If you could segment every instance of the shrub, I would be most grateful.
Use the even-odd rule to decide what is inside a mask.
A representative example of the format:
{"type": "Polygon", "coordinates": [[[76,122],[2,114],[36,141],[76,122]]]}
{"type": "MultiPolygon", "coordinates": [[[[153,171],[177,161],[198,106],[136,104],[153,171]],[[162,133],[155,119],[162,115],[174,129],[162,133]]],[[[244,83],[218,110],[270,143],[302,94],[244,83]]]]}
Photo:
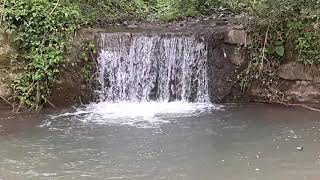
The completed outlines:
{"type": "Polygon", "coordinates": [[[65,57],[64,56],[71,36],[80,22],[80,12],[78,7],[71,4],[66,5],[58,0],[54,1],[44,0],[5,0],[3,16],[7,31],[13,34],[15,44],[18,50],[20,55],[18,58],[20,63],[24,68],[25,73],[24,73],[23,77],[17,80],[13,83],[13,87],[17,96],[22,104],[38,109],[42,107],[42,105],[48,101],[47,98],[50,93],[50,86],[58,73],[61,66],[63,65],[65,57]]]}

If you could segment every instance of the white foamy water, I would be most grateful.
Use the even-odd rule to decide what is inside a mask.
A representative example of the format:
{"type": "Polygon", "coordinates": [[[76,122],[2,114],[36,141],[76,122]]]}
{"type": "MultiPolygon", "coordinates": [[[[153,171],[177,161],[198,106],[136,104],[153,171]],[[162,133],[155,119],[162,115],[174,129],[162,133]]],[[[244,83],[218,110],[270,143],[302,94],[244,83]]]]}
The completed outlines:
{"type": "Polygon", "coordinates": [[[167,102],[172,101],[201,102],[209,102],[208,91],[207,64],[207,49],[205,43],[201,42],[192,36],[156,35],[133,34],[127,33],[106,33],[101,35],[99,44],[101,49],[98,60],[98,80],[100,84],[99,93],[100,101],[116,102],[123,101],[148,102],[151,101],[162,101],[167,102]]]}
{"type": "MultiPolygon", "coordinates": [[[[74,112],[65,113],[57,116],[52,116],[52,119],[63,117],[72,117],[84,123],[88,123],[112,125],[114,124],[135,126],[141,128],[146,128],[157,127],[162,124],[169,123],[171,118],[176,117],[197,116],[202,113],[207,112],[213,110],[220,110],[223,106],[216,106],[211,104],[205,103],[189,103],[179,101],[181,102],[143,102],[139,103],[127,102],[123,102],[115,103],[105,102],[94,104],[89,105],[84,108],[79,108],[74,112]]],[[[45,122],[42,126],[51,125],[51,123],[45,122]]]]}
{"type": "Polygon", "coordinates": [[[99,40],[100,51],[98,61],[98,75],[97,79],[99,86],[97,90],[100,103],[95,103],[79,109],[72,113],[66,113],[53,118],[69,116],[85,123],[106,124],[116,124],[129,125],[139,127],[154,127],[164,123],[169,123],[172,117],[191,116],[196,116],[204,112],[220,108],[211,104],[208,93],[207,60],[208,54],[206,44],[193,36],[165,34],[167,35],[154,35],[123,33],[102,33],[99,40]]]}

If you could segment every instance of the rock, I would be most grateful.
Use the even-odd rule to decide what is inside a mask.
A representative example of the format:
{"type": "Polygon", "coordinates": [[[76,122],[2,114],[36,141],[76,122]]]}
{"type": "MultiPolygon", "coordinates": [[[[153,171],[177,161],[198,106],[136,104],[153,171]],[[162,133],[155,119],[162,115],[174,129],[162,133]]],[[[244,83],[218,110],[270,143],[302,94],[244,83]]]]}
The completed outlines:
{"type": "Polygon", "coordinates": [[[10,97],[11,95],[11,89],[7,86],[9,85],[3,84],[0,83],[0,95],[2,98],[6,98],[6,99],[10,97]]]}
{"type": "Polygon", "coordinates": [[[248,93],[249,93],[252,98],[253,96],[253,99],[257,100],[261,99],[265,99],[266,95],[267,97],[268,92],[267,90],[259,86],[253,86],[255,85],[251,86],[251,88],[250,88],[248,93]]]}
{"type": "Polygon", "coordinates": [[[126,27],[130,28],[134,28],[132,29],[137,28],[138,28],[138,25],[132,24],[131,24],[126,27]]]}
{"type": "Polygon", "coordinates": [[[234,45],[250,45],[251,43],[251,39],[249,35],[247,34],[245,30],[235,29],[231,29],[233,30],[228,31],[225,37],[225,43],[233,44],[234,45]]]}
{"type": "MultiPolygon", "coordinates": [[[[210,51],[208,53],[208,74],[209,80],[208,84],[209,96],[212,101],[216,103],[224,102],[228,99],[233,99],[233,82],[236,81],[236,77],[237,73],[236,72],[237,66],[231,63],[231,60],[229,55],[234,53],[234,46],[229,44],[224,44],[222,41],[221,44],[215,44],[217,41],[217,39],[213,39],[212,41],[208,41],[210,51]]],[[[219,38],[217,35],[215,38],[219,38]]]]}
{"type": "Polygon", "coordinates": [[[229,53],[229,56],[231,63],[235,65],[240,66],[245,62],[245,60],[242,55],[241,51],[239,49],[235,49],[230,55],[229,53]]]}
{"type": "Polygon", "coordinates": [[[320,84],[320,77],[319,76],[315,76],[313,79],[313,82],[318,84],[319,82],[320,84]]]}
{"type": "Polygon", "coordinates": [[[248,21],[250,17],[249,17],[245,14],[239,14],[241,15],[237,15],[229,21],[233,22],[231,23],[240,24],[247,24],[248,21]]]}
{"type": "MultiPolygon", "coordinates": [[[[15,65],[15,64],[11,62],[15,56],[15,51],[12,45],[11,44],[10,39],[8,34],[0,32],[0,95],[2,98],[6,98],[6,99],[10,97],[12,92],[11,93],[10,83],[14,80],[15,74],[14,76],[15,72],[14,71],[19,68],[15,65]]],[[[0,101],[2,101],[1,99],[0,97],[0,101]]]]}
{"type": "Polygon", "coordinates": [[[7,34],[3,33],[0,32],[0,66],[9,66],[11,61],[11,56],[15,55],[14,54],[14,50],[12,46],[11,45],[9,38],[7,34]]]}
{"type": "Polygon", "coordinates": [[[312,71],[310,69],[306,69],[304,65],[300,63],[296,62],[290,62],[285,64],[280,67],[277,75],[281,78],[287,80],[299,80],[308,81],[312,81],[313,79],[312,71]]]}
{"type": "Polygon", "coordinates": [[[293,101],[303,103],[315,103],[319,102],[320,98],[320,85],[318,84],[313,84],[312,82],[302,81],[298,81],[290,87],[285,93],[287,96],[291,97],[293,101]]]}
{"type": "Polygon", "coordinates": [[[232,28],[239,30],[244,30],[245,29],[243,25],[237,25],[232,28]]]}
{"type": "Polygon", "coordinates": [[[301,146],[299,146],[295,148],[299,151],[303,151],[305,149],[301,146]]]}

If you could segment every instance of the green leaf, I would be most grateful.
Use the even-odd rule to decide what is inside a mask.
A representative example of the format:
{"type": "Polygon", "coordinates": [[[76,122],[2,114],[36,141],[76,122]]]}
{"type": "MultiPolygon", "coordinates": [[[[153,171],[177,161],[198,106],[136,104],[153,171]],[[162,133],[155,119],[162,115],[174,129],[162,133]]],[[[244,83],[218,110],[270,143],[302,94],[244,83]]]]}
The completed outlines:
{"type": "Polygon", "coordinates": [[[282,57],[284,56],[284,54],[285,50],[283,46],[277,46],[275,49],[276,54],[282,57]]]}

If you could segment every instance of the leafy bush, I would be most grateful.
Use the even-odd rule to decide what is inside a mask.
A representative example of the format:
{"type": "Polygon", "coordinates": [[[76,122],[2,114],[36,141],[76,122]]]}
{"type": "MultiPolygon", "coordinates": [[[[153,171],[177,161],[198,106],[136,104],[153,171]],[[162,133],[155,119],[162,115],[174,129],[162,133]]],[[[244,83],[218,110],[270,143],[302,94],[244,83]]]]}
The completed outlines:
{"type": "Polygon", "coordinates": [[[302,0],[289,0],[285,1],[279,0],[260,0],[257,6],[251,6],[249,14],[255,18],[253,31],[260,29],[264,29],[264,33],[258,35],[263,38],[267,33],[267,42],[264,44],[268,47],[264,50],[268,53],[279,52],[274,55],[283,55],[282,50],[278,51],[280,47],[288,51],[294,50],[296,54],[296,60],[306,64],[316,64],[320,63],[320,52],[318,49],[320,42],[319,24],[320,12],[320,3],[315,0],[306,1],[302,0]],[[268,34],[265,30],[269,30],[268,34]]]}
{"type": "Polygon", "coordinates": [[[320,3],[315,0],[303,1],[305,0],[255,0],[236,0],[242,3],[230,5],[238,12],[245,12],[252,18],[249,25],[251,34],[253,35],[253,44],[248,47],[250,54],[250,59],[249,66],[239,78],[242,88],[244,88],[254,80],[261,82],[269,92],[274,95],[269,97],[279,97],[280,100],[282,96],[280,91],[279,92],[272,87],[277,77],[276,75],[277,69],[280,65],[286,61],[297,61],[307,65],[314,65],[320,63],[320,52],[318,48],[320,44],[319,17],[320,19],[320,3]]]}
{"type": "Polygon", "coordinates": [[[80,22],[80,12],[78,7],[71,4],[66,5],[58,0],[54,1],[44,0],[5,0],[3,16],[7,31],[13,34],[14,40],[15,43],[20,55],[19,60],[21,64],[25,68],[24,76],[14,82],[13,87],[17,96],[22,104],[38,109],[45,103],[47,102],[47,97],[50,93],[50,87],[51,83],[56,77],[56,76],[64,62],[64,55],[68,45],[68,41],[80,22]]]}
{"type": "Polygon", "coordinates": [[[67,3],[75,4],[78,5],[81,9],[83,15],[86,19],[90,25],[103,24],[101,25],[108,23],[119,20],[137,20],[141,19],[145,17],[147,13],[151,12],[150,3],[146,2],[143,0],[71,0],[67,3]]]}
{"type": "Polygon", "coordinates": [[[114,21],[135,20],[153,20],[170,21],[191,16],[209,15],[219,12],[246,13],[251,19],[250,30],[253,35],[254,43],[249,47],[251,60],[249,67],[244,73],[251,78],[259,78],[262,74],[272,75],[279,64],[286,58],[297,57],[293,59],[306,64],[320,64],[320,52],[318,48],[320,44],[320,31],[319,27],[320,11],[320,3],[316,0],[240,0],[113,0],[0,0],[3,4],[0,8],[1,17],[7,30],[13,34],[15,43],[20,55],[19,62],[25,69],[24,76],[13,83],[14,91],[22,104],[38,109],[45,103],[50,92],[50,86],[64,64],[65,53],[75,30],[82,25],[90,26],[101,25],[114,21]]]}

